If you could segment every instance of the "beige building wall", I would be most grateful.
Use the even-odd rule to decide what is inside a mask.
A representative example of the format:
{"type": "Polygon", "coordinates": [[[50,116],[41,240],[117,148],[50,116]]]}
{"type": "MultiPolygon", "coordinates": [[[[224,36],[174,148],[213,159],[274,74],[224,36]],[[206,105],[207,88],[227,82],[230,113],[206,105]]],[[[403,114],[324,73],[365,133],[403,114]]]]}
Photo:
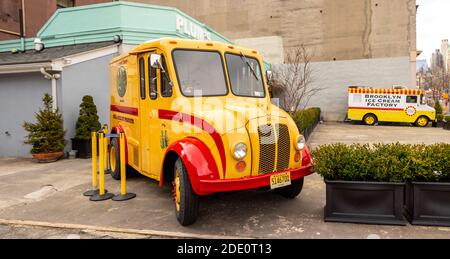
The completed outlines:
{"type": "Polygon", "coordinates": [[[261,41],[265,41],[265,37],[281,37],[284,50],[288,51],[301,44],[307,45],[315,54],[315,61],[326,61],[409,56],[411,51],[416,51],[416,4],[414,0],[272,0],[141,0],[132,0],[138,2],[163,5],[176,7],[218,31],[233,40],[246,39],[255,39],[261,37],[261,41]]]}
{"type": "Polygon", "coordinates": [[[325,120],[344,120],[347,110],[347,86],[352,85],[360,85],[378,87],[389,87],[393,85],[404,85],[411,88],[415,87],[416,75],[416,0],[188,0],[133,0],[138,2],[176,7],[211,27],[239,45],[257,49],[262,53],[265,60],[275,65],[283,63],[287,53],[303,43],[314,56],[312,65],[313,71],[313,87],[319,87],[324,89],[310,100],[307,106],[317,106],[322,108],[325,120]]]}

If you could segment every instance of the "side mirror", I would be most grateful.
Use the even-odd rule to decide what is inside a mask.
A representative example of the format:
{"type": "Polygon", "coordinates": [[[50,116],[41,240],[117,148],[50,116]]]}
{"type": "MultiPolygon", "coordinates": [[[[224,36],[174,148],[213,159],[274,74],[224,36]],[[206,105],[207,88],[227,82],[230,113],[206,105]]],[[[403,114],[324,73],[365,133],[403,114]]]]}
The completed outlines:
{"type": "Polygon", "coordinates": [[[162,59],[161,55],[157,54],[151,54],[150,60],[150,64],[152,68],[159,69],[163,68],[162,67],[162,59]]]}
{"type": "Polygon", "coordinates": [[[266,73],[266,77],[267,81],[271,81],[273,78],[273,72],[271,70],[267,70],[266,73]]]}

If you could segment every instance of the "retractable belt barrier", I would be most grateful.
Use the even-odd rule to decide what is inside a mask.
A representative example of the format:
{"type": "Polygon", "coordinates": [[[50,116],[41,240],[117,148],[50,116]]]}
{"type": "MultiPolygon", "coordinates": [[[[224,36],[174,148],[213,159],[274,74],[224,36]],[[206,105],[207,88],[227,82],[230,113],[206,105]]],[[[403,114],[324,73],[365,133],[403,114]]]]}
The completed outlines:
{"type": "Polygon", "coordinates": [[[92,189],[84,193],[84,196],[89,196],[91,201],[102,201],[110,199],[117,201],[122,201],[129,200],[137,196],[133,193],[127,193],[126,184],[126,170],[125,147],[125,137],[124,133],[114,134],[105,134],[108,130],[106,124],[101,131],[91,133],[92,145],[92,189]],[[105,188],[105,174],[109,172],[112,173],[110,168],[107,168],[108,164],[108,146],[107,139],[115,138],[119,139],[120,161],[120,178],[121,182],[120,189],[120,194],[115,195],[108,192],[105,188]],[[98,148],[98,157],[97,154],[97,146],[98,148]]]}

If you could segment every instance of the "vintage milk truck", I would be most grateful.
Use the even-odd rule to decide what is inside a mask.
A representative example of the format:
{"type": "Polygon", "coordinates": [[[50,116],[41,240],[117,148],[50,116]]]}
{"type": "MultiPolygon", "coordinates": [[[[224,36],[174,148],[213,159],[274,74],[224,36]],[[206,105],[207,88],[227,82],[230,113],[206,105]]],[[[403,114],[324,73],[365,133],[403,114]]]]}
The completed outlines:
{"type": "Polygon", "coordinates": [[[113,178],[120,179],[120,160],[125,159],[128,168],[159,182],[161,187],[165,183],[172,184],[177,220],[183,225],[193,224],[198,216],[199,196],[215,193],[262,188],[273,189],[283,197],[294,198],[302,191],[303,178],[313,172],[310,155],[306,147],[304,138],[289,115],[271,104],[266,78],[270,73],[264,74],[262,59],[257,51],[218,42],[165,38],[147,42],[124,54],[113,59],[110,65],[110,90],[111,98],[110,117],[112,134],[125,133],[125,140],[123,144],[116,138],[111,140],[108,146],[109,166],[113,178]],[[119,145],[125,145],[125,156],[120,158],[119,145]]]}

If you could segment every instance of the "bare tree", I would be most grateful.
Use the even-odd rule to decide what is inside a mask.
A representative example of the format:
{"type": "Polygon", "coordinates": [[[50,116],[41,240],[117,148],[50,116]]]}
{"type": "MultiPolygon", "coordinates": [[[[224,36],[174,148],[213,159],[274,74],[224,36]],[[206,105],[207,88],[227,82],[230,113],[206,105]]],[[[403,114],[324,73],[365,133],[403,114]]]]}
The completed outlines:
{"type": "Polygon", "coordinates": [[[314,87],[312,84],[313,80],[312,75],[311,61],[313,56],[303,44],[299,47],[294,49],[286,55],[285,64],[274,67],[272,80],[270,81],[273,95],[280,99],[280,107],[289,113],[293,114],[297,109],[306,107],[308,105],[310,98],[324,88],[314,87]],[[300,107],[301,104],[304,107],[300,107]]]}

